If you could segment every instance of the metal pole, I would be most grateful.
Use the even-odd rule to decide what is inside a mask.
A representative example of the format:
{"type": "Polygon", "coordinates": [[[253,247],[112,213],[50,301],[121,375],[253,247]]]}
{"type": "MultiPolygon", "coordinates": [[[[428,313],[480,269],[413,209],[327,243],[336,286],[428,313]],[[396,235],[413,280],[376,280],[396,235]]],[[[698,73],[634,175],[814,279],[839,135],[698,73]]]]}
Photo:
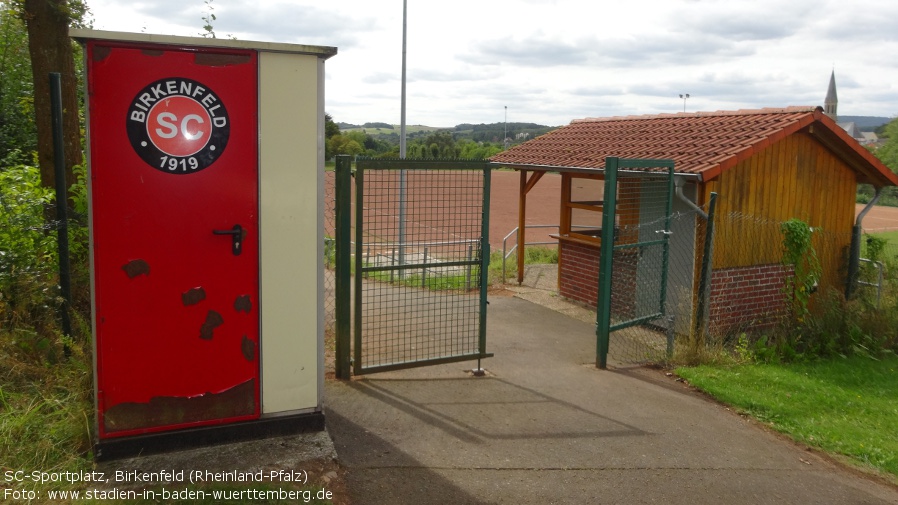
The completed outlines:
{"type": "Polygon", "coordinates": [[[716,213],[717,192],[711,192],[710,197],[703,248],[703,252],[699,285],[698,304],[696,311],[696,316],[693,333],[697,341],[704,331],[707,320],[706,315],[708,304],[708,297],[710,286],[710,279],[712,263],[712,250],[714,234],[714,220],[716,213]]]}
{"type": "MultiPolygon", "coordinates": [[[[406,159],[406,58],[407,36],[407,0],[403,0],[403,31],[402,54],[401,94],[400,159],[406,159]]],[[[406,214],[406,172],[403,168],[399,173],[399,214],[398,219],[399,265],[401,266],[405,264],[404,258],[405,254],[404,245],[406,232],[405,228],[406,214]]],[[[399,274],[401,280],[403,276],[403,273],[400,269],[399,274]]]]}
{"type": "MultiPolygon", "coordinates": [[[[488,165],[484,168],[483,179],[482,221],[480,251],[481,257],[480,272],[480,305],[478,343],[479,357],[487,357],[486,346],[487,314],[488,302],[489,267],[490,257],[489,232],[489,218],[491,183],[491,169],[488,165]]],[[[480,358],[477,359],[477,368],[474,372],[474,376],[484,376],[485,372],[482,368],[480,358]]]]}
{"type": "MultiPolygon", "coordinates": [[[[61,82],[61,73],[49,73],[51,96],[52,128],[54,152],[55,177],[58,247],[60,286],[62,298],[60,306],[60,313],[63,334],[70,338],[72,333],[69,309],[71,305],[71,275],[69,257],[69,248],[67,218],[67,183],[65,175],[65,162],[63,132],[63,116],[61,82]]],[[[64,345],[64,354],[69,357],[70,351],[68,345],[64,345]]]]}
{"type": "Polygon", "coordinates": [[[507,151],[508,147],[507,125],[507,106],[504,107],[505,111],[505,115],[504,122],[505,120],[504,134],[503,143],[504,143],[504,147],[507,151]]]}
{"type": "Polygon", "coordinates": [[[427,273],[427,265],[428,255],[429,251],[427,246],[425,246],[424,249],[423,263],[421,281],[421,287],[426,289],[427,273]]]}
{"type": "Polygon", "coordinates": [[[400,136],[400,158],[405,160],[406,154],[406,65],[407,29],[407,0],[403,0],[403,26],[402,49],[401,87],[401,113],[400,136]]]}
{"type": "Polygon", "coordinates": [[[851,241],[849,251],[849,258],[845,296],[848,300],[853,296],[856,285],[859,269],[860,244],[862,229],[862,220],[872,207],[879,199],[882,193],[882,187],[876,187],[874,196],[871,200],[857,216],[855,225],[852,230],[851,241]]]}
{"type": "Polygon", "coordinates": [[[467,256],[467,263],[465,273],[465,290],[470,292],[471,288],[471,280],[472,270],[471,263],[473,260],[473,245],[469,243],[468,247],[467,256]]]}

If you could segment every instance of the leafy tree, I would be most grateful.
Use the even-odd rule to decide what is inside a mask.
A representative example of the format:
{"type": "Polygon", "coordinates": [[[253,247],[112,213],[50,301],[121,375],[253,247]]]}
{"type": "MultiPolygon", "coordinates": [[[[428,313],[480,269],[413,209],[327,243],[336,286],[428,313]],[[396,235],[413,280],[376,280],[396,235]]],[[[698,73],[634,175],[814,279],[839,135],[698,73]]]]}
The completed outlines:
{"type": "Polygon", "coordinates": [[[83,0],[11,0],[11,6],[24,19],[27,31],[30,58],[31,62],[38,159],[41,184],[46,187],[55,186],[49,76],[51,72],[60,72],[62,83],[63,139],[66,162],[65,173],[68,181],[75,182],[74,166],[82,164],[79,116],[80,106],[78,95],[79,86],[76,74],[74,42],[68,37],[69,26],[82,26],[89,10],[83,0]]]}
{"type": "Polygon", "coordinates": [[[357,142],[361,146],[365,146],[367,141],[370,136],[361,131],[355,130],[342,134],[351,140],[357,142]]]}
{"type": "MultiPolygon", "coordinates": [[[[452,134],[446,131],[438,131],[440,132],[433,133],[427,136],[423,141],[424,144],[430,146],[436,145],[436,151],[432,153],[434,157],[438,157],[441,152],[447,147],[454,149],[455,145],[455,140],[452,135],[452,134]]],[[[432,146],[431,149],[433,151],[432,146]]]]}
{"type": "Polygon", "coordinates": [[[28,38],[24,24],[14,11],[6,4],[0,2],[0,77],[0,153],[0,167],[31,163],[31,153],[37,150],[36,128],[34,123],[33,94],[30,59],[28,51],[28,38]]]}
{"type": "Polygon", "coordinates": [[[875,155],[894,172],[898,173],[898,117],[886,125],[883,131],[883,136],[887,137],[886,143],[875,151],[875,155]]]}
{"type": "Polygon", "coordinates": [[[325,113],[325,138],[328,139],[336,135],[340,134],[340,127],[333,120],[332,115],[325,113]]]}
{"type": "Polygon", "coordinates": [[[336,154],[332,148],[331,138],[340,135],[340,128],[333,120],[332,115],[325,113],[325,159],[328,160],[332,159],[336,154]]]}
{"type": "Polygon", "coordinates": [[[346,135],[341,134],[331,137],[327,142],[327,146],[333,155],[339,155],[346,154],[354,156],[358,155],[364,152],[364,149],[360,143],[346,135]]]}
{"type": "Polygon", "coordinates": [[[468,140],[459,141],[460,152],[459,157],[467,159],[486,159],[502,151],[501,145],[482,142],[475,142],[468,140]]]}
{"type": "Polygon", "coordinates": [[[366,122],[368,123],[364,123],[363,127],[366,128],[374,128],[389,129],[391,130],[395,128],[391,125],[387,123],[379,122],[366,122]]]}

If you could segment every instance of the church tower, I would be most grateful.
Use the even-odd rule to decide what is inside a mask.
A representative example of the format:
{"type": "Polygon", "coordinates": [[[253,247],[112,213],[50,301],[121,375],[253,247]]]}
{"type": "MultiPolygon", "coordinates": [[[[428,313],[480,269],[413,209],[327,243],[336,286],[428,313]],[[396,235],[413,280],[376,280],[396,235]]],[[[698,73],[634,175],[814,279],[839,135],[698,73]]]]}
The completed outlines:
{"type": "Polygon", "coordinates": [[[834,70],[833,70],[824,103],[824,113],[836,122],[837,120],[837,112],[838,100],[836,90],[836,86],[834,74],[834,70]]]}

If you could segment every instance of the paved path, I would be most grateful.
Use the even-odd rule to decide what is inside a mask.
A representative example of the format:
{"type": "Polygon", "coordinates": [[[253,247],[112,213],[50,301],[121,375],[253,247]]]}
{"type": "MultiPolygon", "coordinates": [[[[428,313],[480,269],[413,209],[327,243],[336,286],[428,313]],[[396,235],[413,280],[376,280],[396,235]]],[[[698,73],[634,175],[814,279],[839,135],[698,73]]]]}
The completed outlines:
{"type": "Polygon", "coordinates": [[[455,364],[381,374],[349,382],[327,381],[325,400],[327,423],[341,463],[348,469],[348,486],[353,504],[574,503],[870,503],[898,503],[898,491],[846,471],[767,432],[748,421],[655,372],[637,368],[620,368],[600,372],[591,365],[594,351],[593,325],[517,298],[493,296],[490,307],[489,350],[497,355],[483,363],[490,375],[477,379],[464,371],[474,363],[455,364]]]}

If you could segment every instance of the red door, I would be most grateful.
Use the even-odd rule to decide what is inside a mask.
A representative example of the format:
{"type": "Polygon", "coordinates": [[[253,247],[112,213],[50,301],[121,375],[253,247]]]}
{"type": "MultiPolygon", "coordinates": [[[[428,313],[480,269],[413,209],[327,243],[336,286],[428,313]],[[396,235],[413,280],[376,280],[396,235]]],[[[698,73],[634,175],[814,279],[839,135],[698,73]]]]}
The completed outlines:
{"type": "Polygon", "coordinates": [[[255,52],[203,50],[121,44],[93,41],[87,44],[93,241],[99,427],[101,438],[250,419],[259,417],[259,359],[257,123],[257,62],[255,52]]]}

